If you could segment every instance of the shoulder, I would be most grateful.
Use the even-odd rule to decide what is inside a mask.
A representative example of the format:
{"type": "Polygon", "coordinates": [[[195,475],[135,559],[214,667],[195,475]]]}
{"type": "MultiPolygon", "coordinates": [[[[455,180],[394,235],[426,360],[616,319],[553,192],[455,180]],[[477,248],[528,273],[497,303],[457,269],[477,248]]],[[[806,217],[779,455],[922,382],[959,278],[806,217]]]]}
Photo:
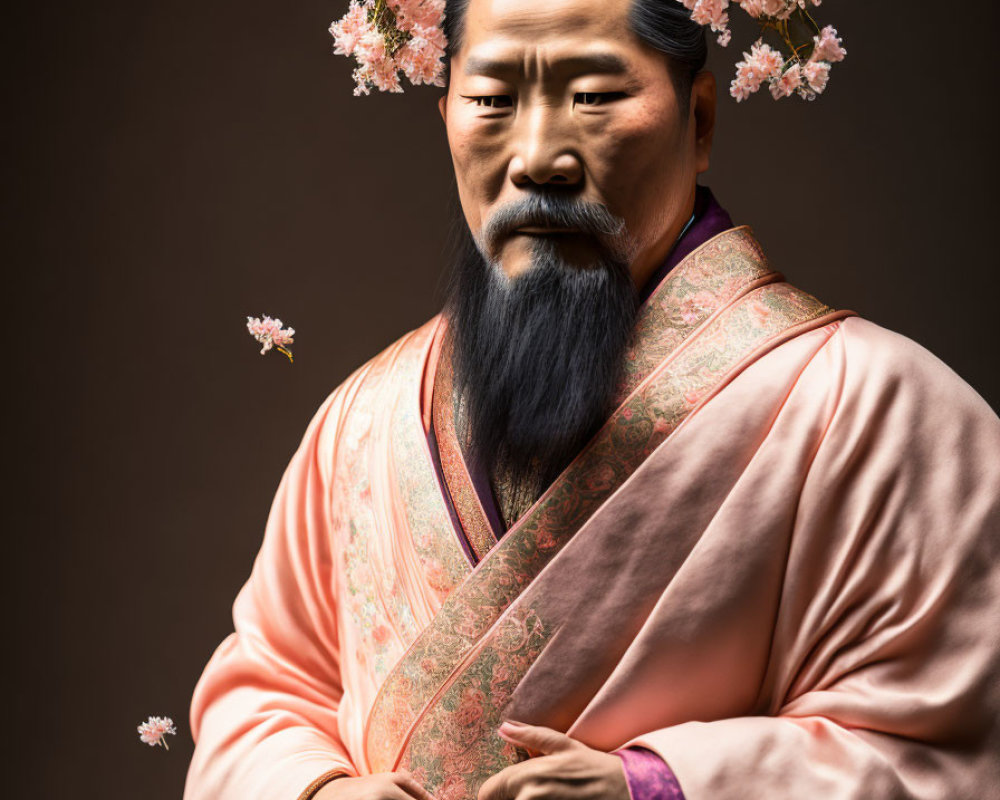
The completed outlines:
{"type": "Polygon", "coordinates": [[[977,420],[990,427],[1000,428],[1000,420],[983,398],[963,379],[934,354],[908,337],[887,329],[860,317],[848,317],[842,321],[829,343],[837,352],[843,371],[843,392],[845,397],[907,407],[913,412],[933,417],[977,420]]]}
{"type": "Polygon", "coordinates": [[[803,373],[811,401],[809,409],[822,408],[822,426],[801,495],[802,516],[819,530],[838,530],[867,537],[900,560],[924,553],[920,558],[943,559],[948,554],[993,552],[1000,541],[1000,419],[977,392],[941,360],[913,340],[856,316],[841,320],[820,354],[803,373]]]}
{"type": "Polygon", "coordinates": [[[826,488],[837,481],[856,482],[906,498],[905,504],[913,508],[923,507],[928,498],[976,497],[995,526],[1000,498],[1000,420],[984,399],[946,364],[912,339],[855,316],[842,320],[827,343],[821,362],[810,365],[811,376],[806,379],[825,400],[825,427],[814,468],[817,480],[826,488]]]}

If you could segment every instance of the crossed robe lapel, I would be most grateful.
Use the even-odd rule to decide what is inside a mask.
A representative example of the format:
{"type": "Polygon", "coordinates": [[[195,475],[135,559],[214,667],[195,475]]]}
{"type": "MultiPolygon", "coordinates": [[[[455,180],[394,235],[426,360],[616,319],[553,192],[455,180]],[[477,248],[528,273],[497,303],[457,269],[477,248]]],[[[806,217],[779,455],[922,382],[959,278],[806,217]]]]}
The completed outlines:
{"type": "MultiPolygon", "coordinates": [[[[452,592],[434,618],[392,670],[377,694],[366,726],[365,753],[373,772],[417,766],[428,776],[426,786],[436,794],[448,774],[467,772],[471,779],[519,756],[491,745],[468,764],[459,763],[461,754],[488,739],[519,676],[511,674],[507,686],[496,685],[471,716],[463,711],[462,679],[474,670],[500,619],[576,532],[693,410],[706,401],[754,356],[786,335],[825,323],[837,314],[814,298],[791,287],[771,271],[748,227],[726,230],[693,252],[668,275],[639,310],[633,345],[628,353],[615,412],[580,454],[500,541],[491,547],[470,575],[452,592]],[[443,735],[465,745],[465,750],[432,745],[443,735]]],[[[540,622],[526,618],[514,627],[525,666],[553,633],[540,622]]],[[[471,481],[463,470],[452,468],[447,487],[452,494],[471,491],[471,481]]],[[[469,514],[470,525],[480,524],[474,509],[469,514]]]]}
{"type": "MultiPolygon", "coordinates": [[[[732,299],[738,291],[748,288],[757,280],[773,280],[777,275],[765,269],[706,269],[705,260],[688,256],[655,287],[638,311],[633,340],[626,353],[623,375],[614,397],[613,407],[619,406],[645,377],[710,315],[732,299]]],[[[469,549],[477,564],[498,541],[503,529],[498,530],[497,513],[488,481],[483,480],[477,485],[465,456],[466,449],[460,441],[456,416],[450,338],[447,333],[446,323],[443,319],[437,334],[442,340],[437,354],[433,380],[432,419],[444,483],[469,549]]]]}

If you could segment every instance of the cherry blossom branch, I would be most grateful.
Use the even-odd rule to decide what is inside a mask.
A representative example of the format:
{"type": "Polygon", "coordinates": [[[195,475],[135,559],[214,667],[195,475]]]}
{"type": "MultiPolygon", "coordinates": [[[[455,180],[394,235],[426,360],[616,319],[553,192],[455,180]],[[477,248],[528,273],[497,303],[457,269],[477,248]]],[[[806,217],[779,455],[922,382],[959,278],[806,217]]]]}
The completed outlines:
{"type": "MultiPolygon", "coordinates": [[[[828,26],[821,28],[809,11],[809,6],[819,6],[822,0],[733,0],[740,8],[757,21],[762,35],[752,47],[736,65],[736,77],[731,83],[730,94],[740,103],[767,83],[774,100],[796,94],[804,99],[813,100],[826,89],[832,64],[847,56],[835,28],[828,26]],[[790,24],[794,20],[801,21],[804,27],[812,31],[811,41],[796,43],[790,24]],[[762,37],[769,30],[773,30],[782,41],[784,52],[763,43],[762,37]]],[[[679,0],[691,13],[692,19],[718,33],[718,42],[725,47],[731,40],[728,11],[730,0],[679,0]]]]}
{"type": "Polygon", "coordinates": [[[442,29],[444,14],[444,0],[351,0],[347,13],[340,19],[332,23],[329,30],[334,40],[334,53],[353,57],[358,65],[353,74],[356,95],[368,95],[374,89],[391,92],[403,92],[400,76],[405,75],[411,84],[444,85],[444,56],[447,40],[442,29]]]}

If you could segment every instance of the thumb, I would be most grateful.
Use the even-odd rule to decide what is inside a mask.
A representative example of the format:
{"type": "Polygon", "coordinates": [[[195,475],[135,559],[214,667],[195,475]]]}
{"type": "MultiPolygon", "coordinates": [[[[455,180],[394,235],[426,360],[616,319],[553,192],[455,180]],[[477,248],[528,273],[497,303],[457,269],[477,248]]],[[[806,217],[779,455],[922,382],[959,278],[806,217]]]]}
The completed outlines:
{"type": "Polygon", "coordinates": [[[542,755],[546,755],[571,749],[578,744],[575,740],[563,733],[547,727],[531,725],[512,721],[504,721],[498,731],[501,737],[515,745],[542,755]]]}

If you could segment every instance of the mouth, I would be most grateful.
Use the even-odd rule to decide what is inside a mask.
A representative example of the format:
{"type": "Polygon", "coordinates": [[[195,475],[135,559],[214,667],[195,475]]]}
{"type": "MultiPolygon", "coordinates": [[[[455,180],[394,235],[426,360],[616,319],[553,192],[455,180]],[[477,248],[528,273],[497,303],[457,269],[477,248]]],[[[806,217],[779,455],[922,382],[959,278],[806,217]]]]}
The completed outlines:
{"type": "Polygon", "coordinates": [[[578,235],[582,231],[572,228],[561,228],[542,226],[524,226],[514,230],[514,235],[529,235],[533,236],[546,235],[578,235]]]}

